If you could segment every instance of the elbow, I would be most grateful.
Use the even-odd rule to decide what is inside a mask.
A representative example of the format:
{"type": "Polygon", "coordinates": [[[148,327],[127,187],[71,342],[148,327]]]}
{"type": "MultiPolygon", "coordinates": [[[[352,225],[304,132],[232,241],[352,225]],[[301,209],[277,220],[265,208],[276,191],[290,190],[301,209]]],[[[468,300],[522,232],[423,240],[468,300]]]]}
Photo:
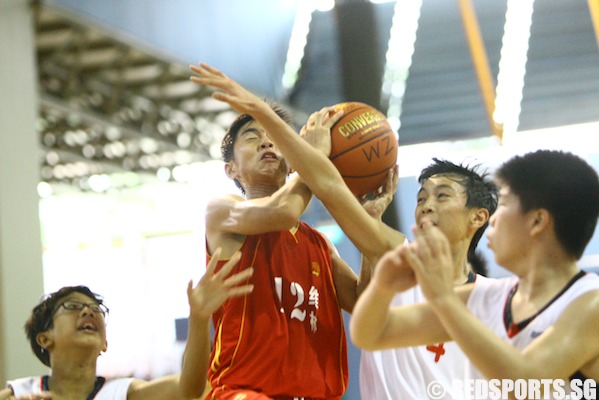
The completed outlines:
{"type": "Polygon", "coordinates": [[[279,211],[277,219],[276,217],[278,230],[288,230],[293,228],[297,223],[301,216],[301,214],[294,210],[285,206],[284,208],[279,211]]]}
{"type": "Polygon", "coordinates": [[[358,348],[363,350],[370,351],[378,350],[374,344],[370,335],[369,335],[361,328],[359,320],[353,316],[352,316],[350,320],[350,325],[349,329],[351,342],[358,348]]]}
{"type": "Polygon", "coordinates": [[[370,341],[365,338],[358,335],[350,335],[352,344],[357,348],[358,348],[365,351],[371,351],[369,352],[380,350],[382,349],[370,341]]]}
{"type": "Polygon", "coordinates": [[[193,400],[197,399],[201,397],[205,389],[205,383],[201,383],[195,390],[188,389],[190,388],[185,388],[181,387],[180,390],[180,398],[183,400],[193,400]]]}
{"type": "Polygon", "coordinates": [[[201,374],[193,379],[190,379],[190,377],[185,377],[185,374],[181,374],[179,381],[179,395],[182,400],[192,400],[200,398],[204,392],[206,388],[207,384],[207,380],[201,378],[201,374]]]}

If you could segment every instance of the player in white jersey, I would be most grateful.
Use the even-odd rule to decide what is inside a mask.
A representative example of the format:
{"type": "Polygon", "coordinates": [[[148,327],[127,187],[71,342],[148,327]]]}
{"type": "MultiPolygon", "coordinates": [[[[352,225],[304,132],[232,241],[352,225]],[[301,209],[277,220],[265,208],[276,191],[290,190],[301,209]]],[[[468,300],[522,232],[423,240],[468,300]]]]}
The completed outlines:
{"type": "MultiPolygon", "coordinates": [[[[486,179],[486,174],[477,172],[477,168],[471,168],[434,158],[434,162],[422,171],[418,179],[421,187],[417,195],[417,205],[415,211],[415,220],[419,225],[428,221],[437,226],[451,238],[451,248],[454,262],[450,268],[453,273],[453,279],[455,286],[475,282],[479,284],[488,278],[473,272],[471,264],[480,264],[481,261],[475,253],[476,246],[486,227],[489,216],[496,210],[496,190],[494,185],[486,179]],[[467,223],[473,220],[479,223],[467,223]]],[[[360,389],[362,397],[380,400],[408,399],[421,400],[429,398],[428,388],[431,383],[442,386],[448,400],[453,379],[462,379],[468,369],[469,361],[455,343],[432,342],[427,345],[373,352],[363,351],[361,356],[360,375],[360,389]]],[[[421,289],[417,286],[395,296],[392,301],[393,306],[416,304],[426,301],[421,289]]],[[[433,393],[433,398],[442,399],[433,393]]]]}
{"type": "MultiPolygon", "coordinates": [[[[33,310],[25,325],[25,329],[33,352],[43,364],[51,368],[51,374],[10,380],[5,389],[0,390],[0,400],[42,399],[133,400],[161,400],[191,398],[196,396],[183,396],[179,387],[179,375],[171,375],[148,381],[130,378],[108,380],[96,374],[96,360],[107,348],[105,316],[109,313],[102,298],[85,286],[68,286],[46,296],[33,310]]],[[[230,270],[239,259],[236,255],[218,272],[214,273],[216,262],[209,263],[205,274],[195,288],[190,281],[188,295],[190,306],[190,318],[197,314],[218,308],[227,298],[247,293],[254,288],[250,285],[236,286],[252,274],[252,270],[229,276],[230,270]]],[[[197,371],[193,378],[200,380],[203,389],[206,380],[207,361],[205,368],[197,371]]],[[[208,341],[204,346],[209,347],[208,341]]]]}
{"type": "Polygon", "coordinates": [[[442,232],[431,224],[415,228],[416,240],[408,245],[386,254],[377,265],[373,279],[355,307],[350,326],[351,337],[359,347],[371,349],[409,346],[454,339],[483,377],[516,380],[567,379],[573,376],[599,380],[599,290],[596,276],[583,273],[576,264],[594,233],[599,213],[599,179],[595,170],[581,158],[566,152],[540,150],[507,160],[495,173],[500,189],[498,209],[491,219],[488,239],[497,263],[515,275],[487,286],[466,285],[454,291],[450,274],[446,272],[451,261],[448,243],[442,232]],[[419,283],[428,301],[423,304],[390,309],[390,303],[396,292],[405,290],[410,277],[419,283]]]}
{"type": "MultiPolygon", "coordinates": [[[[127,400],[127,396],[131,383],[135,380],[132,378],[122,378],[111,380],[106,380],[101,377],[97,377],[93,390],[87,397],[87,399],[102,400],[127,400]]],[[[49,376],[45,375],[41,376],[24,378],[8,381],[8,386],[12,391],[14,395],[17,399],[22,398],[31,398],[28,396],[36,395],[44,399],[49,391],[49,376]]]]}
{"type": "Polygon", "coordinates": [[[528,318],[518,322],[514,320],[511,311],[518,286],[518,281],[516,277],[506,279],[496,280],[483,287],[475,287],[472,292],[467,302],[468,309],[501,338],[511,343],[517,348],[523,350],[553,325],[575,299],[591,291],[599,291],[599,276],[593,273],[580,271],[567,283],[565,287],[542,308],[528,318]]]}

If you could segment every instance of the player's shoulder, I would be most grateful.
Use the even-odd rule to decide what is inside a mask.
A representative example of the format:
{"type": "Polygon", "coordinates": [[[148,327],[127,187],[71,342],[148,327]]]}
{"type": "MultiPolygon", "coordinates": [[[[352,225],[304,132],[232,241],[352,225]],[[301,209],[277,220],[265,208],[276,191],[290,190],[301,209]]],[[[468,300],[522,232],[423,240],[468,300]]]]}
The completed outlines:
{"type": "Polygon", "coordinates": [[[41,391],[42,385],[42,376],[31,376],[27,377],[23,377],[7,381],[7,387],[6,391],[1,392],[4,396],[7,392],[10,396],[6,398],[10,399],[13,394],[17,397],[24,396],[32,394],[37,394],[41,391]]]}
{"type": "Polygon", "coordinates": [[[510,287],[517,283],[517,277],[513,276],[499,277],[490,277],[478,274],[477,273],[474,283],[474,287],[486,288],[490,286],[497,287],[510,287]]]}
{"type": "Polygon", "coordinates": [[[231,212],[237,205],[237,204],[247,200],[240,196],[232,194],[226,194],[228,195],[223,195],[209,199],[206,205],[205,217],[207,226],[213,226],[213,224],[218,224],[228,218],[231,212]]]}
{"type": "Polygon", "coordinates": [[[228,193],[217,196],[211,197],[207,202],[208,207],[222,206],[228,204],[236,203],[248,200],[244,197],[236,194],[228,193]]]}

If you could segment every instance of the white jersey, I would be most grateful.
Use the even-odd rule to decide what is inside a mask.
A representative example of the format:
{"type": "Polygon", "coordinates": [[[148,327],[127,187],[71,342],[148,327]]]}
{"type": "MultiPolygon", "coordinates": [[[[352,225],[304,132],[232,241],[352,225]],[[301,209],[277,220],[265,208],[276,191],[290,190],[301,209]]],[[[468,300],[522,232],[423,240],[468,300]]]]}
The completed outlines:
{"type": "MultiPolygon", "coordinates": [[[[134,379],[132,378],[121,378],[117,379],[107,380],[98,388],[94,396],[89,397],[88,400],[126,400],[129,387],[134,379]]],[[[16,398],[22,396],[35,395],[47,390],[44,383],[45,376],[37,376],[35,377],[30,377],[13,380],[7,382],[7,387],[11,388],[16,398]]]]}
{"type": "MultiPolygon", "coordinates": [[[[362,399],[384,400],[411,399],[417,400],[434,399],[451,399],[452,385],[452,379],[464,379],[470,369],[469,361],[455,342],[448,342],[414,347],[391,349],[372,352],[362,351],[360,369],[360,387],[362,399]]],[[[399,293],[392,300],[391,306],[407,305],[427,302],[419,285],[407,291],[399,293]]],[[[491,279],[478,275],[476,279],[476,286],[485,285],[491,279]]]]}
{"type": "MultiPolygon", "coordinates": [[[[518,324],[513,324],[511,317],[511,298],[517,286],[518,281],[517,277],[512,277],[494,280],[491,284],[483,287],[475,286],[467,302],[467,308],[494,332],[504,340],[521,350],[525,348],[546,330],[552,326],[568,306],[578,297],[590,291],[599,290],[599,278],[596,274],[581,272],[550,302],[534,316],[518,324]]],[[[484,376],[471,365],[471,377],[476,379],[484,376]]]]}

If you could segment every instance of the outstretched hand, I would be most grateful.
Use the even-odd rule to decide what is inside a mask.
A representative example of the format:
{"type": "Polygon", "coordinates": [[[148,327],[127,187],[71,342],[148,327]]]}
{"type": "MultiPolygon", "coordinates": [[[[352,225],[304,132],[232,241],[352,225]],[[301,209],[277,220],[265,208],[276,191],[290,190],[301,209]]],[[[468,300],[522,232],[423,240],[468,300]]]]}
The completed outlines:
{"type": "Polygon", "coordinates": [[[384,184],[378,191],[364,195],[359,200],[365,210],[374,218],[379,220],[382,219],[382,215],[391,203],[398,186],[398,166],[396,165],[389,170],[384,184]]]}
{"type": "Polygon", "coordinates": [[[311,114],[306,124],[301,128],[300,135],[315,148],[323,152],[327,157],[330,155],[332,146],[331,135],[330,131],[334,124],[343,116],[343,109],[331,114],[335,111],[333,107],[325,107],[320,110],[311,114]]]}
{"type": "Polygon", "coordinates": [[[230,78],[221,71],[205,63],[200,63],[197,65],[190,65],[191,71],[198,75],[191,76],[190,80],[198,84],[212,87],[219,90],[211,94],[214,99],[228,103],[235,111],[244,114],[252,114],[256,110],[256,106],[263,101],[246,89],[234,80],[230,78]]]}
{"type": "Polygon", "coordinates": [[[225,301],[232,297],[237,297],[242,296],[253,291],[254,285],[249,283],[248,280],[253,273],[253,268],[248,268],[230,276],[231,269],[237,264],[241,257],[241,253],[237,252],[230,259],[218,272],[214,272],[221,252],[219,247],[214,253],[208,265],[205,274],[194,288],[192,281],[189,282],[187,290],[188,300],[190,307],[190,314],[203,318],[210,318],[215,311],[223,305],[225,301]]]}

